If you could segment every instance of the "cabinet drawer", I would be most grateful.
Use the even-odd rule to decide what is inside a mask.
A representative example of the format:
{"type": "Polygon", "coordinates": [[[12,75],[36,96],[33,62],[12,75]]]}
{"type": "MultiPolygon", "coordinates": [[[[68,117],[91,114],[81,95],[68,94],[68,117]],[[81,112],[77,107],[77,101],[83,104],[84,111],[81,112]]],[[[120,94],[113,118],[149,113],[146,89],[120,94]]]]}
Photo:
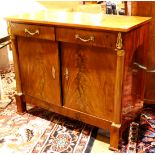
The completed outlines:
{"type": "Polygon", "coordinates": [[[13,35],[17,35],[27,37],[39,38],[42,39],[55,40],[55,38],[54,27],[41,26],[37,25],[21,24],[15,23],[11,23],[11,32],[13,35]]]}
{"type": "Polygon", "coordinates": [[[90,45],[94,46],[98,46],[110,48],[114,48],[116,47],[116,43],[117,37],[118,32],[99,31],[90,30],[86,30],[67,28],[57,27],[56,30],[56,40],[59,41],[74,43],[90,45]]]}

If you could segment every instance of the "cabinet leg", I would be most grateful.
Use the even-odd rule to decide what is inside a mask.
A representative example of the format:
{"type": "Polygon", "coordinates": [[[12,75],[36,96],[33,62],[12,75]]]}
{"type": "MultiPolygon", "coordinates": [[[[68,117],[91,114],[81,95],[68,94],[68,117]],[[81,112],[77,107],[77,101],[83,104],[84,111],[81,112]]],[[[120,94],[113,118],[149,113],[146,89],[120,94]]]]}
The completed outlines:
{"type": "Polygon", "coordinates": [[[120,140],[120,132],[121,124],[118,124],[112,123],[110,131],[110,145],[109,149],[112,150],[117,151],[118,149],[119,144],[120,140]]]}
{"type": "Polygon", "coordinates": [[[23,94],[20,93],[19,95],[19,93],[15,95],[17,108],[17,113],[22,114],[24,114],[26,111],[26,103],[23,98],[23,94]]]}

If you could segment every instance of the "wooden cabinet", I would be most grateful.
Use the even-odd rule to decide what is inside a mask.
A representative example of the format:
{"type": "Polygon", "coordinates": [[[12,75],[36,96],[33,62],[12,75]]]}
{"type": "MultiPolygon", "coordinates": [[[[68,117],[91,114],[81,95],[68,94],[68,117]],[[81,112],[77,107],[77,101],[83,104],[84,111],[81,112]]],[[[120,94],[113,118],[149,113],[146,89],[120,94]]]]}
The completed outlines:
{"type": "Polygon", "coordinates": [[[8,24],[11,36],[15,66],[17,89],[16,97],[17,111],[21,113],[26,111],[26,103],[30,103],[69,117],[79,120],[110,131],[110,149],[117,150],[123,129],[126,125],[124,120],[128,114],[135,110],[139,110],[143,106],[145,73],[143,70],[137,70],[136,64],[142,63],[146,63],[145,58],[147,50],[148,29],[150,17],[130,17],[101,15],[97,17],[98,22],[94,23],[93,14],[79,13],[69,13],[64,16],[60,13],[45,14],[42,12],[37,15],[33,15],[34,19],[30,16],[26,15],[8,18],[9,24],[8,24]]]}

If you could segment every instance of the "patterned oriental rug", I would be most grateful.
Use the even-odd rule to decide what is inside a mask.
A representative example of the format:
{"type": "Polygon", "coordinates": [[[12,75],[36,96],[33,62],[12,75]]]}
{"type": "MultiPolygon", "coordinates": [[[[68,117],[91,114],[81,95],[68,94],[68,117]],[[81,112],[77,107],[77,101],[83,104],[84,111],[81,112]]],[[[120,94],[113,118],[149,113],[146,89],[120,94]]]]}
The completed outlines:
{"type": "Polygon", "coordinates": [[[33,106],[27,104],[28,112],[23,115],[18,115],[16,112],[16,106],[14,97],[15,89],[15,78],[14,72],[9,72],[1,74],[2,78],[3,94],[2,99],[0,103],[0,152],[5,153],[79,153],[90,152],[97,133],[97,128],[75,120],[70,119],[49,111],[33,106]],[[3,105],[3,101],[7,101],[4,103],[3,105]]]}
{"type": "Polygon", "coordinates": [[[10,68],[7,70],[0,70],[0,79],[1,77],[0,82],[0,109],[3,109],[8,105],[14,100],[14,96],[16,88],[16,84],[14,70],[13,64],[10,64],[10,68]]]}
{"type": "Polygon", "coordinates": [[[0,112],[0,152],[13,153],[57,153],[77,153],[90,152],[96,133],[94,128],[91,126],[78,121],[73,120],[59,115],[40,108],[28,106],[28,112],[23,115],[18,115],[16,112],[16,107],[15,102],[11,103],[6,109],[0,112]]]}
{"type": "Polygon", "coordinates": [[[122,145],[120,150],[119,151],[119,152],[124,153],[155,153],[155,105],[147,105],[143,110],[140,115],[139,120],[134,120],[137,122],[133,122],[131,123],[128,131],[125,132],[129,134],[126,134],[124,137],[128,139],[124,139],[124,141],[122,141],[122,145]]]}

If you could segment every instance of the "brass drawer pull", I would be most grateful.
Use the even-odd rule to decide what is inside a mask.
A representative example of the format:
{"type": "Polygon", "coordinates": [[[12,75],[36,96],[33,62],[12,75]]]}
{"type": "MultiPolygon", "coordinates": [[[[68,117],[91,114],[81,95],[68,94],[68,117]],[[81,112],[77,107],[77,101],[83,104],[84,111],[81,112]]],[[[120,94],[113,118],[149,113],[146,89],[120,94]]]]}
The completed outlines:
{"type": "Polygon", "coordinates": [[[153,73],[155,73],[155,69],[149,69],[146,67],[136,62],[134,62],[134,66],[135,65],[144,70],[146,70],[146,72],[153,73]]]}
{"type": "Polygon", "coordinates": [[[150,73],[155,73],[155,69],[153,69],[151,70],[146,71],[150,73]]]}
{"type": "Polygon", "coordinates": [[[133,63],[133,64],[144,70],[148,70],[146,69],[148,68],[136,62],[133,63]]]}
{"type": "Polygon", "coordinates": [[[36,32],[31,32],[27,29],[25,27],[25,33],[29,33],[27,34],[34,36],[32,35],[39,34],[39,30],[34,31],[36,32]]]}
{"type": "Polygon", "coordinates": [[[85,39],[81,38],[79,34],[75,34],[75,39],[78,39],[82,41],[83,42],[95,41],[93,40],[95,39],[94,36],[91,36],[87,39],[85,39]]]}
{"type": "Polygon", "coordinates": [[[56,78],[56,71],[54,66],[52,66],[52,76],[55,81],[56,78]]]}

